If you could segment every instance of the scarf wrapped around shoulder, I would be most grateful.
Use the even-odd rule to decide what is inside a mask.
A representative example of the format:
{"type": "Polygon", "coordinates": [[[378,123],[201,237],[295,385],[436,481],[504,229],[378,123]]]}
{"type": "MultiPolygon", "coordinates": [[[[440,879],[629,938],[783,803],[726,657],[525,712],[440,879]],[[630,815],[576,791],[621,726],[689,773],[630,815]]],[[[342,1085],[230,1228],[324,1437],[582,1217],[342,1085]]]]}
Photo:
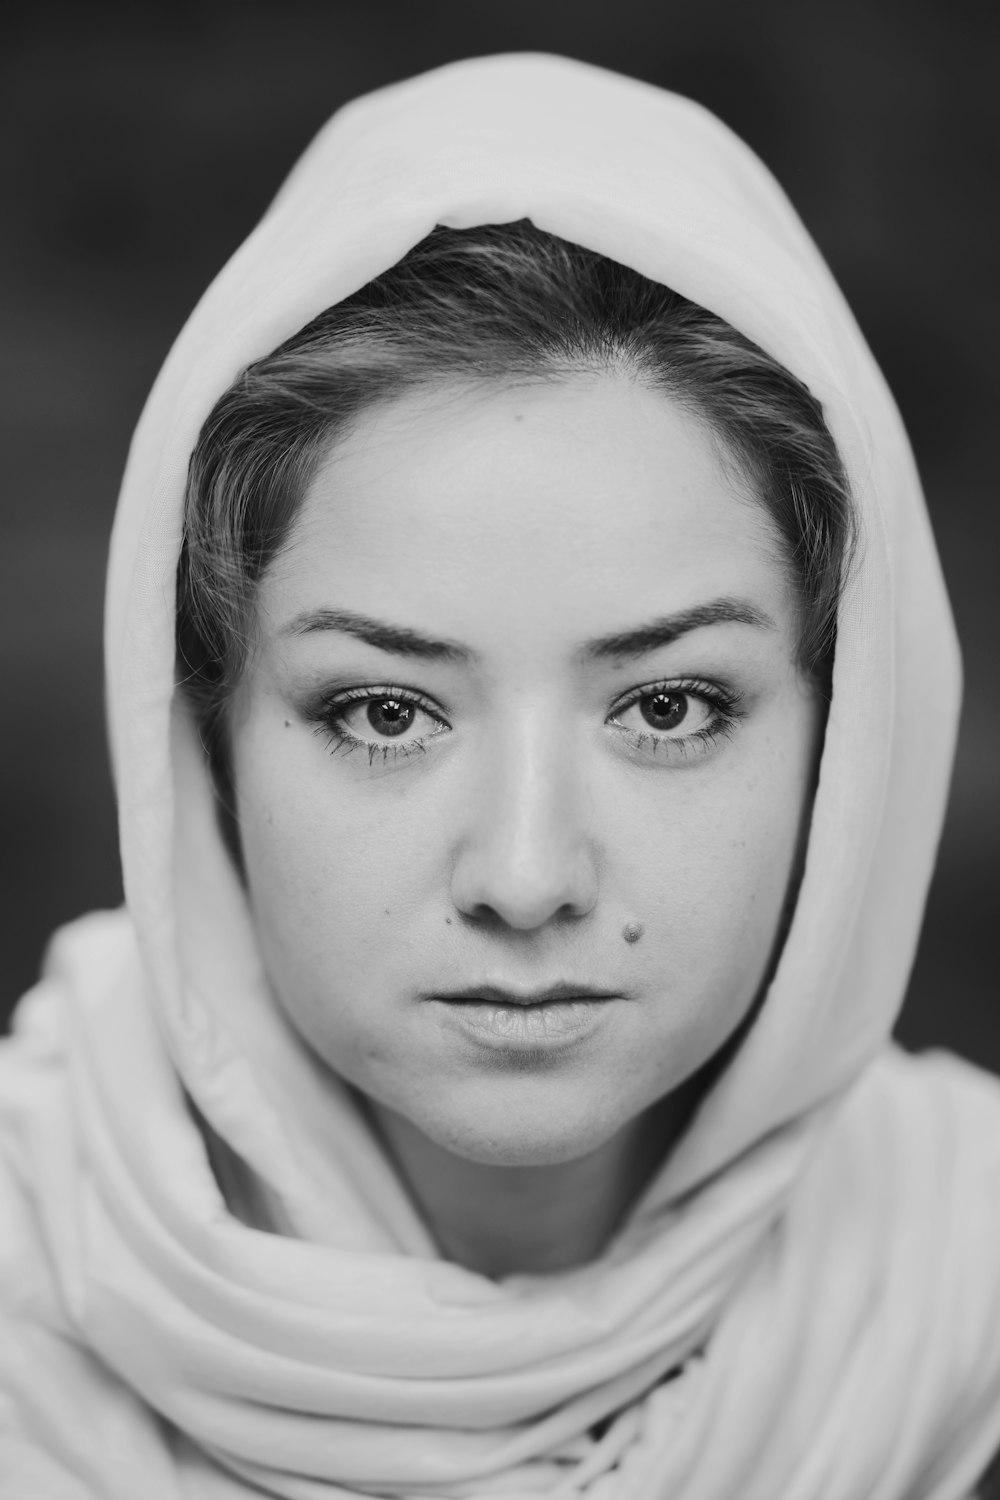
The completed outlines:
{"type": "Polygon", "coordinates": [[[556,57],[508,56],[457,64],[359,100],[337,114],[303,157],[265,218],[206,293],[168,358],[135,434],[114,531],[107,610],[108,699],[121,825],[127,911],[93,916],[61,931],[0,1059],[0,1494],[13,1500],[159,1500],[262,1495],[311,1500],[360,1495],[572,1500],[954,1500],[968,1496],[1000,1441],[1000,1088],[982,1073],[944,1056],[913,1061],[887,1043],[911,963],[943,811],[957,715],[959,672],[954,634],[913,459],[892,399],[831,276],[780,189],[752,153],[701,107],[657,89],[556,57]],[[605,1256],[572,1272],[492,1281],[442,1260],[356,1108],[291,1031],[267,992],[242,891],[217,834],[208,774],[192,722],[174,690],[173,587],[187,462],[205,415],[241,369],[394,263],[437,224],[463,227],[523,219],[621,262],[721,315],[787,366],[821,401],[851,478],[862,532],[858,559],[841,612],[832,702],[802,888],[778,968],[757,1021],[605,1256]],[[269,1205],[270,1232],[237,1209],[208,1153],[213,1140],[269,1205]]]}

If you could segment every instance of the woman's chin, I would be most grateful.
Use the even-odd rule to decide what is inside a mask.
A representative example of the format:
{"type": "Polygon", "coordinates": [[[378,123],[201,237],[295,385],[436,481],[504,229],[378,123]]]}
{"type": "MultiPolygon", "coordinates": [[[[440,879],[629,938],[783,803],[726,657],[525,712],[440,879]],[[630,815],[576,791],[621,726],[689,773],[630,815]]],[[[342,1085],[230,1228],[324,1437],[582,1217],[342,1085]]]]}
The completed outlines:
{"type": "MultiPolygon", "coordinates": [[[[459,1100],[449,1099],[447,1109],[412,1108],[403,1115],[393,1109],[394,1122],[385,1131],[390,1141],[401,1134],[423,1137],[426,1142],[453,1157],[489,1168],[541,1168],[577,1161],[600,1150],[627,1126],[631,1117],[629,1110],[595,1109],[593,1100],[559,1101],[526,1099],[522,1090],[517,1098],[482,1100],[465,1109],[459,1100]]],[[[385,1112],[376,1105],[376,1112],[385,1127],[385,1112]]]]}

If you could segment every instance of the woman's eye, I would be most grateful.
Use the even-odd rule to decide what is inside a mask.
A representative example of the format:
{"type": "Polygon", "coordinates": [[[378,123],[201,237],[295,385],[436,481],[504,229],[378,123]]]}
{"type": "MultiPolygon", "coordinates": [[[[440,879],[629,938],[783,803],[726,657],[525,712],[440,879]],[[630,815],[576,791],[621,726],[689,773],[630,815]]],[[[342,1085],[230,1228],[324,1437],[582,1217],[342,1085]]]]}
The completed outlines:
{"type": "Polygon", "coordinates": [[[709,754],[725,739],[733,735],[745,712],[741,704],[741,695],[716,683],[693,680],[656,685],[633,694],[612,711],[607,720],[634,750],[649,756],[658,756],[670,762],[686,761],[709,754]]]}
{"type": "Polygon", "coordinates": [[[377,686],[365,685],[323,697],[307,709],[307,717],[334,753],[363,749],[367,751],[370,764],[378,760],[383,763],[423,751],[431,739],[451,728],[433,704],[423,702],[414,694],[391,685],[377,686]]]}
{"type": "Polygon", "coordinates": [[[676,689],[665,689],[645,694],[612,715],[613,720],[623,728],[660,737],[686,738],[704,731],[711,723],[716,712],[716,705],[688,690],[676,689]]]}
{"type": "Polygon", "coordinates": [[[394,694],[385,694],[337,705],[332,716],[337,727],[350,738],[372,744],[380,744],[384,742],[422,740],[445,727],[440,721],[413,700],[394,694]]]}

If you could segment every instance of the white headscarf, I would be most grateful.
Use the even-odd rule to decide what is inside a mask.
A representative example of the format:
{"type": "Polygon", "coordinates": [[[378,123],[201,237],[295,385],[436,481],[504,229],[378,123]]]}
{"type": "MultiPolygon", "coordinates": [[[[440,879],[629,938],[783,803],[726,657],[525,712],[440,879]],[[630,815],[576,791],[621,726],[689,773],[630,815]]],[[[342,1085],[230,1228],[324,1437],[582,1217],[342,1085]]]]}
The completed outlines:
{"type": "Polygon", "coordinates": [[[136,431],[114,531],[107,610],[108,701],[120,809],[127,910],[65,929],[0,1061],[0,1144],[13,1169],[0,1183],[15,1229],[0,1312],[0,1472],[19,1476],[11,1496],[188,1497],[258,1494],[316,1500],[347,1494],[620,1500],[945,1500],[966,1495],[1000,1438],[1000,1088],[945,1057],[913,1063],[886,1044],[908,975],[941,821],[957,715],[959,670],[954,635],[912,457],[893,401],[825,265],[775,181],[741,142],[699,106],[648,86],[553,57],[511,55],[453,65],[351,104],[316,138],[262,222],[209,289],[171,352],[136,431]],[[462,227],[524,219],[666,284],[727,319],[801,378],[821,401],[852,481],[862,546],[840,619],[833,698],[802,886],[779,967],[755,1025],[607,1255],[577,1271],[494,1282],[443,1261],[349,1098],[291,1031],[266,988],[242,891],[217,835],[210,782],[189,713],[174,691],[174,583],[187,461],[207,411],[244,367],[401,258],[437,224],[462,227]],[[184,1094],[256,1189],[273,1232],[246,1226],[227,1208],[184,1094]]]}

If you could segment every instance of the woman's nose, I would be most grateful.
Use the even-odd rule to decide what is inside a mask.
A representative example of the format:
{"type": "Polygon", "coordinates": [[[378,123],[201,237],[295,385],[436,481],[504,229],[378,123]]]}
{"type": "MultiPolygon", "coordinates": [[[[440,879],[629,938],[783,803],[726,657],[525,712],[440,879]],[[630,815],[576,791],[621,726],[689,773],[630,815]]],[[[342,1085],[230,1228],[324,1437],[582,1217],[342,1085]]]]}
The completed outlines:
{"type": "Polygon", "coordinates": [[[466,916],[522,930],[537,929],[556,916],[582,916],[592,909],[597,899],[597,870],[592,830],[587,826],[586,799],[579,774],[567,764],[565,749],[528,730],[521,734],[519,744],[496,749],[472,797],[452,877],[452,895],[456,908],[466,916]]]}

